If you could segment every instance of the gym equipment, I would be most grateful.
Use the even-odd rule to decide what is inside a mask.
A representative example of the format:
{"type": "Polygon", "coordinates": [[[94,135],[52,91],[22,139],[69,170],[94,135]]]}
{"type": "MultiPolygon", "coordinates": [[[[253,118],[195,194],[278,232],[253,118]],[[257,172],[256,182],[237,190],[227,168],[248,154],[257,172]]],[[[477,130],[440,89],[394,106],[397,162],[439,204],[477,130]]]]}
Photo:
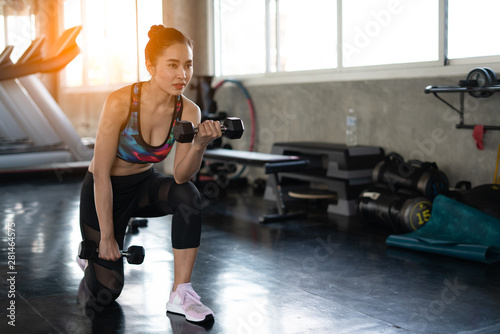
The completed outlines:
{"type": "MultiPolygon", "coordinates": [[[[128,263],[133,264],[140,264],[144,261],[145,255],[145,251],[143,247],[139,246],[130,246],[126,251],[120,250],[121,255],[126,257],[128,263]]],[[[78,256],[82,259],[94,259],[98,257],[98,249],[94,241],[87,240],[83,240],[79,245],[78,256]]]]}
{"type": "Polygon", "coordinates": [[[285,172],[303,170],[307,170],[311,161],[296,156],[286,155],[271,154],[225,149],[212,149],[205,151],[203,159],[208,161],[225,162],[229,161],[235,163],[264,168],[264,172],[269,175],[274,181],[274,188],[277,210],[277,214],[271,214],[260,217],[259,222],[263,224],[268,223],[285,220],[302,218],[306,216],[306,212],[290,212],[286,204],[278,175],[285,172]]]}
{"type": "Polygon", "coordinates": [[[61,174],[66,171],[70,172],[76,168],[86,169],[93,155],[93,149],[80,138],[63,111],[35,73],[57,71],[63,68],[79,54],[79,49],[75,40],[81,30],[80,25],[66,30],[56,41],[44,57],[41,50],[44,40],[43,36],[33,41],[15,65],[7,58],[10,53],[6,47],[5,54],[0,61],[0,113],[1,123],[6,124],[13,130],[9,133],[0,132],[0,173],[5,173],[49,170],[61,174]],[[17,131],[12,125],[16,125],[17,131]]]}
{"type": "MultiPolygon", "coordinates": [[[[195,86],[197,90],[197,98],[196,100],[202,111],[202,121],[207,120],[213,120],[222,121],[227,117],[227,113],[223,111],[218,111],[217,103],[214,99],[215,94],[224,84],[228,83],[236,85],[242,92],[248,105],[250,120],[250,138],[248,151],[253,152],[256,139],[256,121],[255,108],[249,93],[241,82],[233,79],[225,79],[218,82],[213,88],[212,85],[213,76],[198,76],[198,81],[195,86]]],[[[238,172],[231,167],[230,164],[217,162],[202,165],[208,167],[196,175],[196,183],[199,188],[203,182],[206,186],[211,183],[220,181],[220,174],[232,185],[237,184],[247,183],[247,178],[241,176],[246,169],[247,165],[243,164],[238,172]]],[[[218,148],[233,149],[230,143],[224,143],[223,137],[215,139],[208,144],[207,150],[218,148]]]]}
{"type": "MultiPolygon", "coordinates": [[[[486,68],[475,68],[471,70],[467,76],[466,80],[459,82],[459,86],[472,87],[480,87],[482,88],[492,86],[497,84],[497,78],[495,73],[492,69],[484,67],[486,68]]],[[[470,91],[469,93],[472,97],[479,98],[486,98],[492,96],[494,93],[494,91],[470,91]]]]}
{"type": "Polygon", "coordinates": [[[500,219],[500,185],[494,184],[485,184],[474,187],[463,193],[460,199],[461,202],[477,209],[498,219],[500,219]]]}
{"type": "MultiPolygon", "coordinates": [[[[250,131],[249,151],[253,151],[256,139],[256,121],[255,108],[250,95],[246,88],[240,81],[232,79],[225,79],[217,83],[213,88],[211,87],[213,76],[199,76],[197,86],[196,84],[197,92],[197,103],[202,110],[202,120],[209,119],[220,120],[220,117],[226,112],[217,111],[217,104],[214,98],[215,92],[227,83],[236,85],[241,91],[246,99],[249,108],[251,124],[250,131]]],[[[221,148],[220,142],[214,141],[218,145],[211,148],[221,148]]]]}
{"type": "Polygon", "coordinates": [[[500,220],[470,206],[442,195],[438,195],[433,202],[432,215],[428,222],[421,229],[402,235],[390,235],[386,240],[387,245],[425,252],[450,256],[485,263],[500,262],[500,220]]]}
{"type": "Polygon", "coordinates": [[[470,181],[464,181],[459,181],[454,187],[449,189],[449,191],[447,195],[448,197],[456,200],[461,201],[465,192],[471,190],[472,186],[470,181]]]}
{"type": "MultiPolygon", "coordinates": [[[[175,140],[181,143],[188,143],[192,141],[194,137],[198,132],[198,128],[194,127],[193,123],[186,121],[179,121],[174,124],[173,133],[175,140]]],[[[244,131],[244,126],[242,120],[238,118],[234,117],[227,117],[222,124],[220,124],[222,132],[224,136],[230,139],[240,139],[244,131]]]]}
{"type": "Polygon", "coordinates": [[[409,192],[391,192],[390,190],[379,187],[375,187],[367,189],[361,193],[358,199],[356,209],[360,217],[366,224],[374,221],[380,224],[391,228],[397,233],[405,233],[415,231],[424,226],[430,220],[432,208],[432,203],[429,199],[417,194],[409,192]]]}
{"type": "MultiPolygon", "coordinates": [[[[29,140],[24,132],[19,126],[16,121],[12,116],[7,110],[7,106],[0,100],[0,140],[4,142],[21,142],[29,140]]],[[[8,66],[12,63],[9,58],[14,48],[13,46],[6,46],[4,50],[0,55],[0,69],[8,66]]]]}
{"type": "Polygon", "coordinates": [[[432,200],[439,194],[447,194],[449,187],[448,179],[445,173],[438,169],[437,164],[433,162],[423,162],[416,160],[411,160],[407,162],[397,153],[389,153],[385,159],[377,164],[373,170],[372,178],[374,183],[382,183],[386,184],[394,191],[400,189],[416,190],[422,195],[432,200]]]}
{"type": "MultiPolygon", "coordinates": [[[[8,112],[14,119],[31,141],[33,146],[53,146],[61,143],[60,139],[52,128],[49,122],[30,95],[18,80],[19,79],[7,77],[2,70],[0,85],[0,98],[8,112]]],[[[18,61],[16,68],[20,68],[21,65],[35,61],[40,56],[44,38],[42,37],[34,40],[18,61]]],[[[8,59],[12,66],[7,65],[5,69],[15,67],[8,59]]]]}
{"type": "Polygon", "coordinates": [[[271,152],[273,154],[297,156],[310,162],[307,170],[289,171],[280,174],[280,179],[276,183],[275,178],[269,176],[264,196],[266,200],[276,200],[274,188],[279,183],[286,193],[295,198],[303,197],[312,189],[327,189],[330,193],[330,199],[335,195],[335,199],[328,203],[327,212],[344,216],[354,216],[356,212],[356,200],[362,190],[373,184],[371,177],[374,166],[384,158],[384,152],[382,148],[373,146],[358,146],[348,147],[344,144],[340,144],[309,142],[286,142],[273,144],[271,152]]]}
{"type": "MultiPolygon", "coordinates": [[[[468,74],[466,80],[460,80],[457,86],[444,86],[430,85],[424,88],[426,94],[432,93],[439,100],[458,113],[460,117],[460,121],[456,126],[457,129],[473,129],[477,126],[474,124],[464,124],[465,102],[465,92],[476,98],[486,98],[492,96],[495,92],[500,91],[500,85],[497,76],[493,70],[487,67],[479,67],[471,70],[468,74]],[[460,107],[457,108],[439,96],[438,93],[460,93],[460,107]]],[[[485,130],[500,130],[500,126],[494,125],[483,125],[485,130]]]]}

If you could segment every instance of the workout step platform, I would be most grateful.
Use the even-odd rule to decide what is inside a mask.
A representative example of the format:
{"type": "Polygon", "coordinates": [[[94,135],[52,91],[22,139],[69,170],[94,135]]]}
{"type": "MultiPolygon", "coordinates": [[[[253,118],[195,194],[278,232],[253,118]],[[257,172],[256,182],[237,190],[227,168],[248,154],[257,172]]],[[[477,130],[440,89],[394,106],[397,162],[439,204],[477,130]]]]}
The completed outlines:
{"type": "Polygon", "coordinates": [[[342,144],[313,142],[285,142],[283,143],[277,143],[273,144],[271,152],[273,154],[298,156],[302,158],[306,158],[310,160],[310,169],[323,172],[325,176],[329,177],[345,179],[364,178],[371,178],[373,169],[378,162],[384,159],[385,154],[382,148],[374,146],[347,146],[342,144]]]}
{"type": "MultiPolygon", "coordinates": [[[[311,189],[318,186],[336,194],[336,202],[328,205],[327,212],[347,216],[356,215],[355,203],[361,192],[367,186],[372,185],[372,171],[376,164],[384,159],[385,153],[382,148],[374,146],[354,146],[350,147],[341,144],[314,142],[287,142],[274,144],[270,153],[280,155],[292,155],[309,161],[309,166],[307,170],[281,172],[278,181],[281,185],[283,192],[287,192],[287,184],[292,185],[296,183],[309,184],[311,189]]],[[[276,200],[274,178],[268,178],[267,184],[264,196],[265,200],[276,200]]]]}

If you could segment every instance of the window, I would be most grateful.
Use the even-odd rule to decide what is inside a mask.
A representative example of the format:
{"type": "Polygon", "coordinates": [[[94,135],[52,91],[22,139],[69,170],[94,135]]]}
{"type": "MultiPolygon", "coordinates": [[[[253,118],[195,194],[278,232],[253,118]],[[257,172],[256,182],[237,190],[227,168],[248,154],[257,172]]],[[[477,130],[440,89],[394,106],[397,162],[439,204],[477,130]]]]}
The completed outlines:
{"type": "Polygon", "coordinates": [[[162,0],[66,0],[64,4],[64,15],[65,29],[78,24],[83,26],[82,32],[77,41],[81,47],[82,53],[66,67],[65,76],[65,85],[69,87],[90,87],[110,85],[117,85],[147,79],[148,74],[144,64],[144,49],[148,40],[147,33],[152,24],[162,24],[162,0]]]}
{"type": "Polygon", "coordinates": [[[308,1],[294,0],[213,0],[215,7],[215,39],[220,41],[216,46],[215,60],[219,63],[215,74],[224,76],[244,74],[303,71],[319,69],[333,69],[337,72],[351,73],[360,67],[390,65],[413,64],[414,69],[420,66],[443,66],[445,59],[461,59],[469,57],[497,56],[493,61],[500,61],[500,44],[487,33],[496,31],[497,17],[500,12],[500,0],[418,0],[312,0],[308,1]]]}
{"type": "Polygon", "coordinates": [[[311,0],[307,1],[297,0],[280,0],[278,4],[279,19],[277,26],[279,33],[277,49],[279,50],[278,67],[278,71],[287,71],[310,70],[328,68],[335,68],[337,65],[337,22],[336,18],[337,6],[337,1],[311,0]]]}
{"type": "Polygon", "coordinates": [[[336,9],[337,5],[335,0],[251,0],[214,0],[216,19],[216,56],[218,60],[216,70],[218,74],[226,75],[305,70],[324,68],[332,68],[336,66],[337,58],[336,9]]]}
{"type": "Polygon", "coordinates": [[[343,66],[347,67],[407,63],[429,61],[435,61],[439,59],[439,2],[435,0],[404,1],[382,0],[351,0],[342,2],[343,60],[343,66]]]}
{"type": "Polygon", "coordinates": [[[477,0],[473,2],[464,0],[448,0],[448,58],[452,59],[487,56],[500,55],[500,45],[496,36],[498,29],[498,17],[500,13],[500,1],[496,0],[477,0]]]}
{"type": "Polygon", "coordinates": [[[235,74],[262,73],[266,71],[266,6],[265,1],[251,1],[217,0],[216,3],[220,21],[218,27],[220,31],[219,36],[220,49],[218,66],[220,73],[235,74]]]}
{"type": "Polygon", "coordinates": [[[36,36],[35,25],[35,17],[32,13],[30,6],[21,6],[18,4],[12,7],[7,4],[2,7],[0,13],[2,14],[0,17],[0,45],[2,50],[8,45],[14,46],[10,59],[15,63],[26,50],[36,36]]]}

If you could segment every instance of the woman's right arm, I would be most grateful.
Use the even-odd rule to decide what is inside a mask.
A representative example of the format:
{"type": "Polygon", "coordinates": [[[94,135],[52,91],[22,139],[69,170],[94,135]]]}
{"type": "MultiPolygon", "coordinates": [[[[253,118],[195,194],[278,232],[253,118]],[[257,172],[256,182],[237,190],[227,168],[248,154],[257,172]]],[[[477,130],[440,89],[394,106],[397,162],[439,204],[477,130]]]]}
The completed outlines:
{"type": "Polygon", "coordinates": [[[124,103],[123,99],[128,102],[128,95],[124,96],[123,92],[118,91],[111,94],[105,102],[99,122],[94,151],[93,165],[94,187],[95,204],[100,228],[99,257],[106,260],[116,261],[121,257],[117,242],[114,236],[113,217],[113,196],[110,176],[114,161],[116,157],[120,129],[125,117],[128,115],[128,104],[124,103]]]}

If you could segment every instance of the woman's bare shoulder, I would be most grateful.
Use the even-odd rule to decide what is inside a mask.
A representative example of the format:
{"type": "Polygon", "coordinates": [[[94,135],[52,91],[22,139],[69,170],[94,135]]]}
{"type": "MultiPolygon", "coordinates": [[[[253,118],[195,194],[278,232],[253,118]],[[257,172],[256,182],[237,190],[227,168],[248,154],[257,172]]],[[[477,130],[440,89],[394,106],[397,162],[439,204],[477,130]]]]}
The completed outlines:
{"type": "Polygon", "coordinates": [[[127,107],[130,103],[131,89],[131,85],[128,85],[112,92],[108,96],[105,103],[105,106],[114,109],[118,107],[127,107]]]}
{"type": "Polygon", "coordinates": [[[198,119],[201,117],[201,113],[200,109],[196,103],[195,103],[191,100],[183,95],[182,97],[183,99],[183,118],[188,119],[198,119]]]}

